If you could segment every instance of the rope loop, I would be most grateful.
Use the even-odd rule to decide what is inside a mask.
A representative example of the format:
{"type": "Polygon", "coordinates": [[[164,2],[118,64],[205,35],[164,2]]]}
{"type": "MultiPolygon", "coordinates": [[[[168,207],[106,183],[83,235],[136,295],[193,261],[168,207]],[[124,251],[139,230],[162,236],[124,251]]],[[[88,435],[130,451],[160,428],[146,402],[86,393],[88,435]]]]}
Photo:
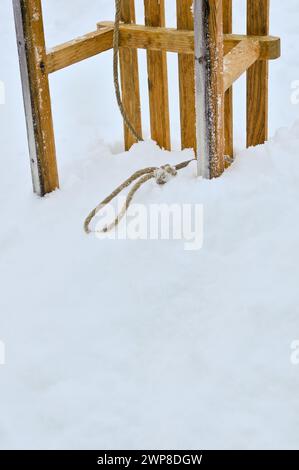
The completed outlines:
{"type": "MultiPolygon", "coordinates": [[[[126,213],[132,201],[134,196],[141,186],[151,179],[155,179],[156,183],[160,185],[164,185],[173,177],[177,175],[178,171],[188,166],[191,162],[197,159],[192,159],[178,164],[174,166],[167,164],[160,167],[149,167],[137,171],[116,188],[113,192],[92,210],[85,220],[84,225],[84,229],[87,234],[91,233],[90,225],[92,220],[126,188],[134,183],[126,198],[125,203],[119,213],[111,223],[106,225],[99,230],[93,232],[106,233],[117,227],[120,222],[126,213]]],[[[138,142],[143,141],[142,136],[138,134],[136,130],[130,121],[123,104],[121,95],[119,79],[119,41],[121,13],[121,0],[115,0],[115,20],[113,40],[113,73],[115,92],[119,109],[126,125],[138,142]]]]}
{"type": "Polygon", "coordinates": [[[134,183],[126,198],[126,200],[121,210],[112,223],[109,224],[99,230],[93,232],[106,233],[117,227],[120,222],[126,213],[132,201],[134,196],[141,186],[151,179],[155,179],[156,183],[160,185],[164,185],[181,170],[189,165],[194,159],[185,161],[174,166],[167,164],[160,167],[149,167],[139,170],[134,173],[120,185],[107,197],[90,212],[84,223],[84,229],[87,234],[91,233],[90,225],[92,220],[126,188],[134,183]]]}

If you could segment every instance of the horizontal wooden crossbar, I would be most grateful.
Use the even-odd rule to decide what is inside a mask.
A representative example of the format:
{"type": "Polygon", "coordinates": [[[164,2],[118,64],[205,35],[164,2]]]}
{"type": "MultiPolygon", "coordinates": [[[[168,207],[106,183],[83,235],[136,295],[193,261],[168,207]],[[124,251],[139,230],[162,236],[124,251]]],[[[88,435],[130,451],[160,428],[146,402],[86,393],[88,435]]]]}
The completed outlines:
{"type": "MultiPolygon", "coordinates": [[[[130,24],[130,25],[120,25],[120,47],[127,47],[158,50],[164,50],[170,52],[189,54],[194,54],[194,31],[189,31],[179,30],[172,28],[148,27],[140,25],[130,24]]],[[[280,39],[275,37],[267,36],[260,36],[251,38],[259,41],[261,46],[260,55],[260,60],[270,60],[280,58],[280,39]]],[[[241,41],[249,36],[241,35],[224,35],[224,54],[226,54],[241,41]]],[[[102,22],[98,24],[99,28],[111,26],[113,29],[113,23],[109,22],[102,22]]]]}
{"type": "MultiPolygon", "coordinates": [[[[142,26],[131,24],[122,24],[120,27],[120,46],[123,47],[148,49],[187,54],[194,54],[194,31],[180,30],[172,28],[142,26]]],[[[102,22],[98,24],[98,30],[78,38],[55,47],[47,51],[46,61],[47,73],[52,73],[110,49],[113,47],[113,22],[102,22]]],[[[259,43],[259,53],[258,60],[272,60],[280,57],[280,39],[272,36],[252,36],[229,34],[224,35],[224,54],[228,53],[243,40],[256,41],[259,43]]]]}

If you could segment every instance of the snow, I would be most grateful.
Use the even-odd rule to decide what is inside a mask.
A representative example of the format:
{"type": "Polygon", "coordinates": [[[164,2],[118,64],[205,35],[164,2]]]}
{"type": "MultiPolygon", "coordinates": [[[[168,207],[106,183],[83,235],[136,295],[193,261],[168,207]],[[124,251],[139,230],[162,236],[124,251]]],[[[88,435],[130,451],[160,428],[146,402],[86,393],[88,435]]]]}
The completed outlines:
{"type": "MultiPolygon", "coordinates": [[[[299,272],[298,232],[299,228],[299,120],[298,105],[291,104],[292,82],[298,79],[298,2],[291,0],[282,9],[279,0],[272,0],[272,33],[283,36],[283,58],[271,65],[270,110],[271,139],[266,145],[244,151],[241,120],[244,104],[242,82],[236,86],[236,130],[239,151],[235,162],[219,180],[206,181],[196,178],[196,163],[192,164],[162,187],[150,180],[136,196],[136,201],[145,204],[178,203],[202,204],[204,209],[204,242],[201,250],[185,251],[181,241],[148,241],[100,240],[83,232],[83,222],[87,213],[115,187],[135,170],[152,165],[173,164],[193,157],[192,151],[165,153],[149,140],[135,146],[128,155],[122,152],[122,127],[113,95],[111,54],[107,53],[52,76],[53,106],[62,189],[42,199],[32,195],[11,3],[5,0],[0,4],[1,28],[1,80],[5,86],[6,104],[0,107],[0,144],[2,160],[0,202],[1,206],[0,349],[5,349],[5,364],[0,366],[0,445],[1,449],[186,448],[298,448],[298,396],[299,376],[298,361],[292,360],[299,336],[298,278],[299,272]]],[[[112,19],[113,1],[91,2],[89,11],[84,0],[65,2],[65,8],[58,13],[59,0],[44,1],[48,43],[52,45],[92,29],[97,20],[112,19]]],[[[176,96],[175,62],[173,57],[170,67],[172,96],[176,96]]],[[[172,113],[176,118],[172,126],[173,135],[179,135],[175,100],[171,100],[172,113]]],[[[238,2],[236,12],[244,14],[244,2],[238,2]]],[[[168,1],[168,22],[175,18],[168,1]]],[[[145,82],[142,84],[143,103],[146,110],[145,82]]]]}

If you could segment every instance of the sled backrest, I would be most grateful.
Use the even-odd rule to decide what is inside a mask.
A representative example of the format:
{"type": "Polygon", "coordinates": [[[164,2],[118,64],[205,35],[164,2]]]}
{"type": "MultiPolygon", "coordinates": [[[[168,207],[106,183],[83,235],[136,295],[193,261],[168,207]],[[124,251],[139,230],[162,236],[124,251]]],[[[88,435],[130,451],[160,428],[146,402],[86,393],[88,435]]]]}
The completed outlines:
{"type": "MultiPolygon", "coordinates": [[[[128,117],[139,135],[142,131],[138,62],[138,48],[146,49],[151,136],[162,148],[171,149],[167,62],[167,52],[176,52],[178,56],[179,90],[181,133],[181,147],[197,149],[198,135],[196,128],[197,118],[195,92],[195,63],[200,60],[207,60],[208,88],[211,98],[206,114],[211,129],[210,144],[219,128],[219,123],[223,121],[223,143],[215,146],[210,158],[221,152],[233,158],[233,98],[232,83],[247,70],[247,145],[251,146],[264,143],[268,136],[268,61],[280,56],[280,39],[269,36],[269,0],[247,0],[247,35],[232,35],[232,0],[195,0],[195,4],[208,12],[207,36],[210,40],[206,57],[194,58],[194,31],[192,7],[194,0],[176,0],[177,28],[166,28],[164,0],[144,0],[144,25],[135,25],[135,0],[122,0],[121,7],[122,23],[120,27],[120,63],[122,98],[128,117]]],[[[113,48],[114,22],[99,23],[97,30],[51,49],[46,49],[44,34],[41,0],[13,0],[29,145],[33,184],[36,193],[43,195],[59,187],[48,75],[68,66],[113,48]]],[[[125,148],[129,149],[136,140],[125,125],[125,148]]],[[[222,163],[210,176],[219,176],[224,169],[222,163]]]]}

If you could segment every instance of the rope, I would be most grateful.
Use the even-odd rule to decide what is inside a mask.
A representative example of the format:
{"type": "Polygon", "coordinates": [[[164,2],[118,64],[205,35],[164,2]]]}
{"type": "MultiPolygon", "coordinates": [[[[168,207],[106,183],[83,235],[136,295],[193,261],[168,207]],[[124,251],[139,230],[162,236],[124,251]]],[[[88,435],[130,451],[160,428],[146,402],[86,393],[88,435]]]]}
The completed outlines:
{"type": "MultiPolygon", "coordinates": [[[[111,202],[126,188],[135,182],[135,183],[127,195],[125,203],[117,216],[112,222],[96,232],[105,233],[116,227],[125,215],[136,193],[142,185],[151,179],[155,179],[157,184],[162,185],[168,182],[171,177],[176,176],[178,171],[188,166],[190,162],[196,159],[192,159],[173,166],[168,164],[161,167],[148,167],[137,171],[121,184],[114,191],[92,210],[85,220],[84,225],[84,229],[87,234],[91,233],[90,225],[95,216],[111,202]]],[[[119,78],[119,38],[121,14],[121,0],[115,0],[115,20],[113,40],[113,74],[115,93],[120,112],[126,125],[138,142],[144,140],[137,132],[133,126],[124,108],[121,96],[119,78]]]]}
{"type": "MultiPolygon", "coordinates": [[[[87,234],[91,233],[90,225],[95,216],[111,202],[126,188],[135,182],[128,194],[125,203],[116,218],[109,224],[105,226],[100,230],[94,232],[105,233],[116,228],[126,213],[132,201],[134,196],[141,186],[151,179],[155,179],[157,184],[162,185],[168,182],[170,178],[176,176],[178,171],[187,167],[190,163],[197,159],[192,159],[173,166],[168,164],[160,167],[150,167],[139,170],[133,174],[120,185],[107,197],[90,212],[84,223],[84,229],[87,234]]],[[[143,141],[143,138],[138,133],[132,124],[124,108],[120,91],[119,74],[119,43],[121,12],[121,0],[115,0],[115,20],[113,40],[113,73],[115,93],[119,109],[125,124],[138,142],[143,141]]],[[[230,164],[232,159],[225,157],[226,161],[230,164]]]]}
{"type": "Polygon", "coordinates": [[[115,0],[115,20],[113,40],[113,71],[114,85],[116,97],[119,109],[126,125],[138,142],[139,141],[143,141],[143,137],[139,135],[134,127],[131,122],[124,108],[121,96],[119,80],[119,31],[121,16],[121,0],[115,0]]]}
{"type": "Polygon", "coordinates": [[[157,184],[162,185],[166,184],[170,178],[176,176],[177,172],[188,166],[194,159],[172,166],[168,164],[160,167],[148,167],[137,171],[133,174],[113,191],[112,193],[93,209],[87,217],[84,223],[84,229],[87,234],[92,233],[90,232],[106,233],[114,228],[116,228],[126,213],[136,193],[142,185],[151,179],[155,179],[157,184]],[[119,195],[124,189],[131,185],[135,180],[136,182],[128,194],[125,203],[116,218],[109,224],[99,230],[93,231],[90,228],[90,224],[94,217],[119,195]]]}

